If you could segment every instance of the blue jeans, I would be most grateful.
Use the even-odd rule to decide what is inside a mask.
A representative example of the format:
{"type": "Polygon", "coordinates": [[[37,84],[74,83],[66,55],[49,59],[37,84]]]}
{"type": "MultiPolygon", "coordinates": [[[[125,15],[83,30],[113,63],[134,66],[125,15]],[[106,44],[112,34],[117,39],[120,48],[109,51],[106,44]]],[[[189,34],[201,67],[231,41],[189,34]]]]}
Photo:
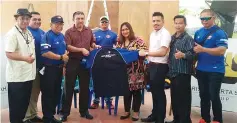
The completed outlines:
{"type": "Polygon", "coordinates": [[[199,88],[199,90],[201,101],[201,115],[204,120],[208,123],[211,122],[210,111],[211,103],[214,117],[213,120],[218,122],[223,123],[222,114],[222,104],[220,98],[220,91],[222,82],[224,78],[224,73],[210,72],[206,72],[198,70],[197,71],[197,76],[199,88]]]}

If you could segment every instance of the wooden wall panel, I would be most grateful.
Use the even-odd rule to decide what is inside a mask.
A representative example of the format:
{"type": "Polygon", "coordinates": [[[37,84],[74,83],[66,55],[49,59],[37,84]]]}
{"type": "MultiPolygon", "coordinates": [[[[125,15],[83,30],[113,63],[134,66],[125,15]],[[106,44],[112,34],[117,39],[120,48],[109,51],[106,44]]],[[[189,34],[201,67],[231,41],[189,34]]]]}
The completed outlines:
{"type": "Polygon", "coordinates": [[[44,30],[48,30],[49,29],[49,25],[50,19],[52,16],[56,14],[56,1],[40,1],[42,2],[32,1],[34,2],[24,1],[23,0],[21,1],[14,2],[10,1],[2,1],[1,16],[1,23],[2,25],[1,30],[1,34],[4,34],[9,31],[14,24],[15,24],[15,20],[13,15],[15,14],[18,8],[28,8],[29,3],[32,3],[36,12],[37,10],[41,15],[42,20],[42,24],[41,28],[44,30]]]}
{"type": "Polygon", "coordinates": [[[150,2],[148,1],[120,1],[119,4],[119,21],[118,26],[120,29],[120,25],[124,22],[129,22],[132,26],[134,31],[137,36],[141,36],[146,42],[148,42],[149,36],[149,16],[149,10],[150,2]]]}
{"type": "Polygon", "coordinates": [[[64,21],[64,26],[63,33],[73,25],[73,13],[77,11],[81,11],[84,12],[85,16],[85,21],[86,19],[86,18],[88,11],[88,2],[86,1],[57,1],[57,15],[61,15],[63,17],[64,21]]]}

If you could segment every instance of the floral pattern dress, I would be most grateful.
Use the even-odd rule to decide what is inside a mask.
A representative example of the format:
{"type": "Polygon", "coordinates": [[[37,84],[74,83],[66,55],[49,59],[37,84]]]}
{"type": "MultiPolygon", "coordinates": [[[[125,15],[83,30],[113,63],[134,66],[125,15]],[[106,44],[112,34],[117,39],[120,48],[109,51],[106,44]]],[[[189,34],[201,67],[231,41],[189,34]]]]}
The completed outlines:
{"type": "MultiPolygon", "coordinates": [[[[144,63],[144,58],[139,58],[139,60],[134,62],[133,61],[130,65],[129,64],[127,69],[128,79],[129,87],[130,91],[142,89],[144,88],[146,84],[145,81],[145,73],[146,65],[144,63]]],[[[132,47],[136,49],[137,50],[146,49],[145,42],[141,38],[137,37],[136,38],[136,39],[130,42],[128,46],[126,46],[123,44],[117,44],[116,48],[117,47],[120,48],[124,48],[128,49],[132,47]]]]}

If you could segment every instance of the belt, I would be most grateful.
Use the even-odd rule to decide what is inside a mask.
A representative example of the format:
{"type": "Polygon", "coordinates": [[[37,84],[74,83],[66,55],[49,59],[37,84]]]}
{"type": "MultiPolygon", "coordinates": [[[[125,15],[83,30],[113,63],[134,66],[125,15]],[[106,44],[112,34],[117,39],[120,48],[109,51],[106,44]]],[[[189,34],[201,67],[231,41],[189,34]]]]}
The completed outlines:
{"type": "Polygon", "coordinates": [[[64,64],[44,64],[44,66],[55,67],[61,68],[64,67],[64,64]]]}
{"type": "Polygon", "coordinates": [[[150,60],[149,64],[154,65],[162,64],[166,65],[168,63],[164,63],[152,62],[150,60]]]}

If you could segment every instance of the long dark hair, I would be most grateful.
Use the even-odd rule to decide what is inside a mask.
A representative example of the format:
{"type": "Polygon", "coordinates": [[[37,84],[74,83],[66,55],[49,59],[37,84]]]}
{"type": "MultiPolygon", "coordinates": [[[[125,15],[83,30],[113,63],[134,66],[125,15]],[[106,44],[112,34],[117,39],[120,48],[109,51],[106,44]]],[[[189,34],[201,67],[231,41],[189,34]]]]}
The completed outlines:
{"type": "Polygon", "coordinates": [[[130,23],[126,22],[125,22],[121,24],[120,29],[119,42],[120,45],[125,44],[125,38],[122,34],[122,27],[125,25],[129,30],[129,34],[128,38],[130,42],[134,40],[135,40],[136,37],[135,36],[134,32],[130,23]]]}

